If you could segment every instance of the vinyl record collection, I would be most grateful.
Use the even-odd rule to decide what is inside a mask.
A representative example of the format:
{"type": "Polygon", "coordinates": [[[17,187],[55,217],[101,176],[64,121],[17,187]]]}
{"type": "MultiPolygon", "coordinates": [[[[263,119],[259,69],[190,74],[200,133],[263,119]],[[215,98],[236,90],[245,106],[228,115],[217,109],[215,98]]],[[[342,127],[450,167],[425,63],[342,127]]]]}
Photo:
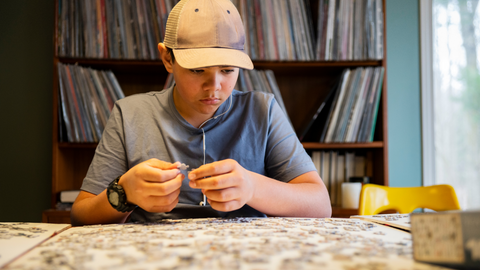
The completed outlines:
{"type": "Polygon", "coordinates": [[[340,151],[329,150],[331,151],[312,151],[311,157],[314,164],[329,193],[332,206],[341,206],[342,200],[342,183],[346,183],[355,178],[363,178],[372,174],[371,169],[371,161],[372,157],[370,153],[357,151],[358,152],[340,151]]]}
{"type": "Polygon", "coordinates": [[[58,55],[67,57],[130,59],[145,59],[150,60],[159,59],[157,44],[163,41],[168,13],[179,0],[58,0],[58,21],[57,33],[58,55]]]}
{"type": "Polygon", "coordinates": [[[333,142],[372,142],[374,134],[376,119],[378,113],[380,97],[382,87],[384,70],[383,67],[371,67],[363,68],[361,67],[353,70],[345,70],[342,77],[341,83],[336,91],[329,116],[320,141],[328,143],[333,142]]]}
{"type": "MultiPolygon", "coordinates": [[[[382,0],[273,0],[232,0],[242,17],[246,34],[245,50],[254,61],[344,61],[379,60],[383,58],[383,33],[384,17],[382,0]],[[313,6],[319,10],[312,12],[313,6]]],[[[163,41],[168,14],[179,0],[58,0],[57,37],[57,54],[62,57],[80,58],[159,60],[157,44],[163,41]]],[[[310,118],[305,118],[309,125],[301,126],[297,132],[300,140],[325,143],[342,142],[373,142],[375,125],[379,108],[384,72],[384,67],[361,67],[344,70],[335,87],[310,118]]],[[[58,64],[62,124],[60,140],[71,142],[98,142],[113,102],[123,95],[113,73],[109,71],[101,72],[87,68],[58,64]],[[103,92],[103,97],[91,90],[100,88],[112,90],[103,92]],[[93,99],[93,103],[82,99],[93,99]]],[[[242,91],[260,91],[273,93],[281,108],[287,113],[279,87],[272,70],[240,70],[236,89],[242,91]]],[[[173,81],[170,75],[164,86],[172,85],[173,81]]]]}
{"type": "MultiPolygon", "coordinates": [[[[383,58],[383,13],[382,0],[318,0],[318,18],[315,23],[312,14],[311,0],[232,0],[242,17],[246,34],[245,50],[253,60],[288,61],[376,60],[383,58]]],[[[178,0],[58,0],[57,52],[59,56],[70,57],[128,59],[159,59],[157,44],[163,41],[168,14],[178,0]]]]}
{"type": "Polygon", "coordinates": [[[308,123],[298,131],[298,136],[301,141],[305,141],[325,143],[359,143],[372,142],[374,139],[374,135],[383,84],[384,71],[384,67],[360,67],[355,69],[345,69],[328,94],[318,105],[317,109],[311,117],[308,123]]]}
{"type": "Polygon", "coordinates": [[[59,108],[60,124],[60,140],[68,142],[99,142],[104,128],[116,100],[123,98],[124,94],[114,74],[110,71],[101,71],[83,67],[76,65],[65,65],[58,62],[59,92],[59,100],[60,104],[59,108]]]}

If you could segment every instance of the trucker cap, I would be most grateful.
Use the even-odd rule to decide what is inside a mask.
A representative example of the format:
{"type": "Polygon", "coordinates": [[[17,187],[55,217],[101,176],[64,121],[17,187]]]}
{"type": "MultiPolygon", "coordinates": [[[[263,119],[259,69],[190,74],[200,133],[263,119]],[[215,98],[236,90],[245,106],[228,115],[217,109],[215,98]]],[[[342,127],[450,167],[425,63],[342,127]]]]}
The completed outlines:
{"type": "Polygon", "coordinates": [[[244,52],[245,34],[244,27],[240,15],[233,3],[229,0],[181,0],[172,10],[169,15],[167,22],[164,42],[165,46],[172,49],[175,56],[175,60],[181,67],[190,69],[213,66],[232,66],[247,69],[253,69],[253,64],[249,56],[244,52]]]}

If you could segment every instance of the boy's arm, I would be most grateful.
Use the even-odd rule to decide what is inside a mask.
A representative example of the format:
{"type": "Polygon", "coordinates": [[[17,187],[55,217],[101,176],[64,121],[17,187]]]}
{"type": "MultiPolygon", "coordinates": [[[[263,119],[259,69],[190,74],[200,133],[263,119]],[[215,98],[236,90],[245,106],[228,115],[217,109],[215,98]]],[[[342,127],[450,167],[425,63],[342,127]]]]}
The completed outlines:
{"type": "MultiPolygon", "coordinates": [[[[177,204],[181,186],[184,176],[177,168],[180,164],[179,162],[173,163],[164,162],[157,159],[150,159],[135,166],[120,177],[118,184],[124,189],[128,203],[136,205],[149,212],[167,212],[172,210],[177,204]]],[[[108,200],[106,190],[96,195],[85,191],[81,191],[72,208],[71,217],[73,225],[99,224],[112,223],[121,223],[125,222],[129,214],[119,212],[111,206],[108,200]]]]}
{"type": "Polygon", "coordinates": [[[312,171],[303,174],[286,183],[279,181],[257,174],[251,172],[254,176],[256,184],[254,195],[248,204],[254,208],[268,215],[277,216],[304,217],[319,217],[317,218],[331,217],[332,209],[328,192],[322,180],[316,171],[312,171]]]}
{"type": "Polygon", "coordinates": [[[275,216],[306,217],[331,217],[331,206],[328,192],[323,182],[317,172],[313,171],[305,173],[297,177],[286,183],[249,171],[244,168],[234,160],[224,160],[202,166],[189,174],[190,186],[194,188],[200,188],[207,197],[210,205],[215,209],[221,211],[232,211],[240,208],[246,204],[268,215],[275,216]]]}
{"type": "Polygon", "coordinates": [[[130,212],[123,213],[119,212],[112,207],[108,201],[106,193],[106,189],[104,191],[97,195],[85,191],[81,191],[76,199],[71,211],[71,221],[73,226],[96,224],[119,223],[124,223],[129,216],[130,212]]]}

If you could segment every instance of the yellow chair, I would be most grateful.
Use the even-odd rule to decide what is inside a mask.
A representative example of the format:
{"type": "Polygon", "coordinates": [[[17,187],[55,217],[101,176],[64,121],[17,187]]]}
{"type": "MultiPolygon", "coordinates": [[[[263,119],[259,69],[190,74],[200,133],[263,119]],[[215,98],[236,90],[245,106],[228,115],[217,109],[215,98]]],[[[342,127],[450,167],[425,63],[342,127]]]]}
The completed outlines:
{"type": "Polygon", "coordinates": [[[373,184],[365,184],[362,188],[360,196],[359,209],[359,215],[374,215],[382,212],[386,210],[395,210],[402,214],[410,213],[419,208],[427,208],[435,211],[460,210],[460,206],[457,199],[454,188],[449,185],[437,185],[421,187],[389,187],[373,184]]]}

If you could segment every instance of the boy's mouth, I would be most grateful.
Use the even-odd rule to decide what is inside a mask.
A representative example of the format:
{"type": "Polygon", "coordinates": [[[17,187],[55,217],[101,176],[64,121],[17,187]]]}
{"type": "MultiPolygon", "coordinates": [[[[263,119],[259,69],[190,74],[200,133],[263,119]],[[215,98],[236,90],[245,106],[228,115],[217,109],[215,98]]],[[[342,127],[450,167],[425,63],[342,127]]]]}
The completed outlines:
{"type": "Polygon", "coordinates": [[[220,99],[218,98],[205,98],[200,100],[203,104],[210,105],[214,105],[219,103],[220,101],[220,99]]]}

